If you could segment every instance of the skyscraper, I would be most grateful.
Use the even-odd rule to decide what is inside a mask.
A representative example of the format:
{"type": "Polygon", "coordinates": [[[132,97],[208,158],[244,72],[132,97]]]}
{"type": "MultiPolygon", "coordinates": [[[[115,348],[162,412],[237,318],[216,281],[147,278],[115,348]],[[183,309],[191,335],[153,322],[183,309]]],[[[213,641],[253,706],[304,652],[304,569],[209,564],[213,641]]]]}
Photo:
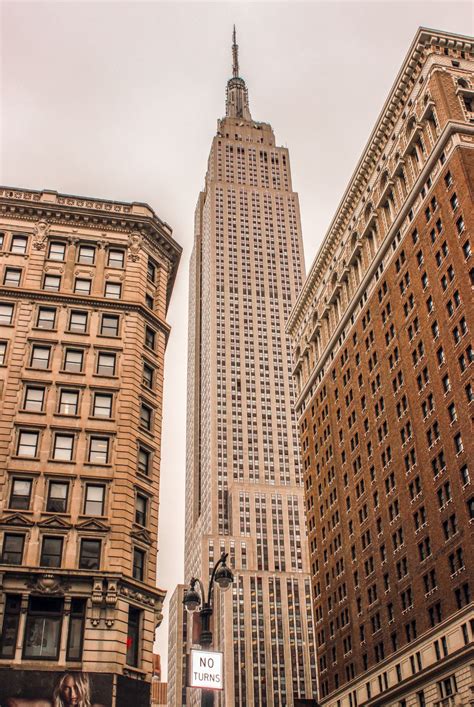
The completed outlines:
{"type": "Polygon", "coordinates": [[[156,584],[163,361],[169,330],[166,315],[181,252],[169,228],[147,204],[114,202],[41,191],[0,188],[0,528],[2,592],[0,606],[0,704],[12,697],[50,701],[54,690],[76,689],[85,698],[90,682],[91,702],[120,707],[149,703],[153,641],[165,594],[156,584]]]}
{"type": "Polygon", "coordinates": [[[311,697],[316,694],[315,665],[308,557],[302,526],[304,515],[302,482],[295,420],[289,344],[284,325],[303,281],[304,269],[298,198],[292,189],[288,149],[276,146],[271,125],[252,120],[246,84],[239,75],[238,54],[234,31],[232,78],[227,83],[226,116],[220,120],[210,153],[204,191],[199,195],[195,217],[195,240],[190,270],[185,579],[194,575],[207,579],[214,562],[225,548],[235,575],[233,590],[225,595],[216,594],[217,610],[214,620],[215,647],[225,650],[225,698],[228,705],[293,705],[294,697],[311,697]]]}
{"type": "Polygon", "coordinates": [[[302,446],[317,637],[320,699],[327,707],[467,705],[472,703],[474,626],[472,526],[474,517],[472,474],[472,326],[472,186],[474,182],[474,103],[473,38],[421,28],[416,35],[290,317],[288,328],[293,340],[298,391],[297,410],[302,446]]]}

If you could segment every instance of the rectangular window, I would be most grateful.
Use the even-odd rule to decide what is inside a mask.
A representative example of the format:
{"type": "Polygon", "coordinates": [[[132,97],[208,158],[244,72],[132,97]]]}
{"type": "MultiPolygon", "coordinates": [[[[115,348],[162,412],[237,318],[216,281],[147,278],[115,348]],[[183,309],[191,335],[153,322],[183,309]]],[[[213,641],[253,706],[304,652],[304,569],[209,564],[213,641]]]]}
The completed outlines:
{"type": "Polygon", "coordinates": [[[30,506],[32,486],[32,479],[13,478],[9,503],[9,508],[19,510],[28,510],[30,506]]]}
{"type": "Polygon", "coordinates": [[[6,598],[3,625],[0,640],[0,658],[13,658],[15,654],[20,617],[21,601],[21,597],[17,595],[7,595],[6,598]]]}
{"type": "Polygon", "coordinates": [[[155,350],[156,337],[156,333],[152,329],[147,326],[145,329],[145,345],[149,348],[155,350]]]}
{"type": "Polygon", "coordinates": [[[86,484],[84,507],[84,514],[94,516],[104,516],[105,486],[97,484],[86,484]]]}
{"type": "Polygon", "coordinates": [[[56,433],[54,438],[53,455],[53,459],[57,460],[70,461],[73,459],[74,435],[56,433]]]}
{"type": "Polygon", "coordinates": [[[90,440],[89,455],[88,462],[96,464],[108,464],[109,448],[109,438],[99,437],[91,437],[90,440]]]}
{"type": "Polygon", "coordinates": [[[129,608],[128,624],[127,639],[127,646],[126,663],[130,666],[135,667],[139,667],[139,652],[140,634],[141,612],[140,610],[130,605],[129,608]]]}
{"type": "Polygon", "coordinates": [[[0,366],[4,365],[6,360],[7,342],[5,341],[0,341],[0,366]]]}
{"type": "Polygon", "coordinates": [[[134,548],[133,555],[133,577],[139,581],[143,581],[144,577],[145,559],[145,552],[137,548],[134,548]]]}
{"type": "Polygon", "coordinates": [[[111,418],[112,414],[112,406],[113,396],[110,394],[99,393],[95,393],[94,398],[92,415],[96,417],[111,418]]]}
{"type": "Polygon", "coordinates": [[[61,389],[59,397],[58,413],[65,415],[78,415],[79,391],[76,390],[61,389]]]}
{"type": "Polygon", "coordinates": [[[140,445],[138,449],[138,471],[143,474],[149,476],[150,472],[151,462],[151,452],[142,446],[140,445]]]}
{"type": "Polygon", "coordinates": [[[147,279],[151,282],[155,283],[156,279],[157,267],[155,263],[149,258],[148,260],[147,271],[147,279]]]}
{"type": "Polygon", "coordinates": [[[87,264],[94,264],[95,260],[95,249],[93,246],[85,245],[80,245],[78,251],[77,262],[87,264]]]}
{"type": "Polygon", "coordinates": [[[23,644],[23,657],[28,659],[57,660],[59,655],[61,629],[63,610],[63,599],[30,596],[28,612],[26,620],[25,633],[23,644]]]}
{"type": "Polygon", "coordinates": [[[13,314],[14,308],[12,304],[0,303],[0,325],[8,325],[12,324],[13,314]]]}
{"type": "Polygon", "coordinates": [[[69,485],[68,482],[49,481],[48,494],[46,504],[46,512],[67,513],[67,505],[69,485]]]}
{"type": "Polygon", "coordinates": [[[124,251],[120,250],[113,249],[109,249],[108,254],[108,259],[107,263],[109,267],[118,268],[124,268],[124,251]]]}
{"type": "Polygon", "coordinates": [[[121,291],[122,287],[120,283],[112,282],[108,282],[105,284],[104,297],[111,299],[121,299],[121,291]]]}
{"type": "Polygon", "coordinates": [[[28,237],[21,235],[13,235],[11,242],[10,252],[18,254],[25,254],[27,249],[28,237]]]}
{"type": "Polygon", "coordinates": [[[31,357],[30,362],[30,366],[33,368],[45,370],[49,369],[50,359],[51,347],[47,346],[33,345],[31,357]]]}
{"type": "Polygon", "coordinates": [[[32,458],[37,457],[39,438],[39,431],[34,431],[20,430],[18,438],[17,456],[32,458]]]}
{"type": "Polygon", "coordinates": [[[45,387],[27,386],[25,393],[24,404],[24,410],[39,412],[43,410],[44,405],[45,391],[45,387]]]}
{"type": "Polygon", "coordinates": [[[49,274],[51,275],[45,275],[43,281],[43,289],[49,291],[59,291],[61,283],[61,276],[55,275],[49,274]]]}
{"type": "Polygon", "coordinates": [[[16,287],[20,287],[21,275],[21,269],[15,268],[6,268],[5,270],[3,283],[5,286],[16,287]]]}
{"type": "Polygon", "coordinates": [[[146,526],[147,520],[147,512],[148,498],[142,494],[137,493],[136,499],[135,512],[135,522],[140,525],[146,526]]]}
{"type": "Polygon", "coordinates": [[[64,366],[64,370],[71,372],[82,372],[83,364],[84,352],[79,349],[65,349],[64,366]]]}
{"type": "Polygon", "coordinates": [[[65,260],[66,247],[65,243],[52,241],[49,246],[48,257],[50,260],[61,261],[65,260]]]}
{"type": "Polygon", "coordinates": [[[61,566],[63,541],[63,537],[51,537],[47,536],[43,538],[40,561],[40,566],[57,568],[61,566]]]}
{"type": "Polygon", "coordinates": [[[145,362],[143,366],[143,376],[142,381],[145,386],[150,389],[154,388],[153,387],[154,373],[154,368],[145,362]]]}
{"type": "Polygon", "coordinates": [[[69,331],[72,332],[82,333],[86,333],[87,329],[88,319],[88,312],[73,310],[70,315],[69,324],[69,331]]]}
{"type": "Polygon", "coordinates": [[[81,598],[72,598],[71,603],[70,615],[68,631],[66,661],[80,661],[82,657],[83,640],[86,600],[81,598]]]}
{"type": "Polygon", "coordinates": [[[100,569],[101,541],[96,539],[82,539],[80,544],[79,567],[81,569],[96,570],[100,569]]]}
{"type": "Polygon", "coordinates": [[[50,330],[53,330],[55,327],[56,313],[56,308],[43,307],[39,307],[36,325],[39,328],[50,330]]]}
{"type": "Polygon", "coordinates": [[[119,333],[119,317],[115,315],[109,315],[103,314],[101,319],[100,334],[104,336],[117,337],[119,333]]]}
{"type": "Polygon", "coordinates": [[[112,353],[99,352],[97,359],[97,374],[104,376],[115,376],[116,358],[116,354],[112,353]]]}
{"type": "Polygon", "coordinates": [[[91,289],[91,280],[87,278],[76,278],[74,285],[74,293],[82,295],[90,295],[91,289]]]}
{"type": "Polygon", "coordinates": [[[22,564],[24,543],[25,537],[24,535],[5,533],[4,537],[2,553],[2,564],[20,565],[22,564]]]}
{"type": "Polygon", "coordinates": [[[152,426],[152,409],[146,404],[142,403],[140,410],[140,426],[147,430],[151,432],[152,426]]]}

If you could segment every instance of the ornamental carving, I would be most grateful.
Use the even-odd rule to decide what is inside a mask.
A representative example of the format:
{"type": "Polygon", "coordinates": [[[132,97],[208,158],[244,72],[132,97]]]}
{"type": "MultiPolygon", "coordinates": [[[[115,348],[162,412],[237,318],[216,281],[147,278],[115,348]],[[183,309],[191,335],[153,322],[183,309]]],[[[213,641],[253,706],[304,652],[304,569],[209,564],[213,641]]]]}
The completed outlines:
{"type": "Polygon", "coordinates": [[[50,224],[44,220],[42,220],[35,224],[34,229],[33,243],[33,247],[38,250],[42,250],[45,249],[50,228],[50,224]]]}
{"type": "Polygon", "coordinates": [[[142,247],[143,238],[142,234],[138,231],[133,231],[130,235],[128,242],[128,256],[133,262],[137,262],[139,260],[140,254],[142,247]]]}
{"type": "Polygon", "coordinates": [[[61,578],[49,573],[45,573],[34,578],[26,582],[26,586],[31,589],[32,593],[37,593],[43,595],[63,595],[65,591],[70,588],[70,584],[62,582],[61,578]]]}

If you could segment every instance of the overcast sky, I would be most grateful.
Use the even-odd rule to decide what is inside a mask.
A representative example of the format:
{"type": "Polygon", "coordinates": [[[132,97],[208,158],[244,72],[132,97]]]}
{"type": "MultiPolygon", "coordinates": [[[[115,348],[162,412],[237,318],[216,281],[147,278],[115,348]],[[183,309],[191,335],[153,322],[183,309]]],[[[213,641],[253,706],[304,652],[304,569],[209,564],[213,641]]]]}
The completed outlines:
{"type": "MultiPolygon", "coordinates": [[[[209,149],[218,118],[224,114],[226,81],[231,75],[231,31],[235,21],[240,52],[240,72],[248,84],[252,118],[272,123],[278,144],[289,147],[294,190],[299,191],[307,270],[310,266],[412,40],[419,25],[467,34],[473,34],[472,2],[297,2],[221,3],[181,2],[67,2],[4,2],[0,1],[1,29],[0,184],[118,200],[148,202],[162,219],[169,223],[184,251],[168,317],[172,330],[166,358],[158,582],[171,595],[177,582],[183,581],[185,402],[188,261],[192,245],[194,207],[203,183],[209,149]]],[[[158,646],[166,668],[167,614],[158,634],[158,646]]]]}

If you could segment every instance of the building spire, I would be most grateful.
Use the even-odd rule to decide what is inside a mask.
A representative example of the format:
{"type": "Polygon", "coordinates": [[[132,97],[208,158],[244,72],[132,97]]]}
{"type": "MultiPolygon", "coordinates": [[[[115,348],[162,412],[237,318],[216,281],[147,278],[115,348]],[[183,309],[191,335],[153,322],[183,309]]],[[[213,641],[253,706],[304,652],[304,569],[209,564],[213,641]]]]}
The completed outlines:
{"type": "Polygon", "coordinates": [[[234,23],[233,30],[233,43],[232,47],[233,65],[233,77],[235,78],[239,76],[238,50],[238,46],[236,42],[236,28],[234,23]]]}
{"type": "Polygon", "coordinates": [[[248,99],[248,91],[244,80],[239,75],[238,46],[236,42],[236,29],[234,24],[232,39],[233,39],[232,50],[232,57],[233,61],[232,70],[232,77],[227,83],[226,106],[226,117],[241,118],[245,120],[251,120],[248,99]]]}

